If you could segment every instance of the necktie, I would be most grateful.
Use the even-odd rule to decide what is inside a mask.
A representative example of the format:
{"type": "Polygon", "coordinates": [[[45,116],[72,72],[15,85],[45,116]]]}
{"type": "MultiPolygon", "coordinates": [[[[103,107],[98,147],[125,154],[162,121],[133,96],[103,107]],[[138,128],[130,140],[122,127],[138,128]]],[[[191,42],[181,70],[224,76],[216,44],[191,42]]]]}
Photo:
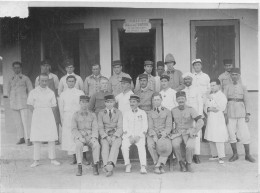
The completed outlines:
{"type": "Polygon", "coordinates": [[[157,108],[157,112],[160,113],[159,108],[157,108]]]}
{"type": "Polygon", "coordinates": [[[111,110],[109,110],[109,114],[110,120],[112,118],[112,114],[111,110]]]}

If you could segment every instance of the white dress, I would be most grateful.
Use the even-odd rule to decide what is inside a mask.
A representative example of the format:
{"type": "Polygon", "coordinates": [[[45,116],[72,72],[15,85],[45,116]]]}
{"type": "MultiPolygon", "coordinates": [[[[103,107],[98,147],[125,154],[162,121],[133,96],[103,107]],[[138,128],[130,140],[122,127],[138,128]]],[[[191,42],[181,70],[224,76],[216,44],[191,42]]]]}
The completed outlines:
{"type": "Polygon", "coordinates": [[[62,125],[62,136],[61,149],[69,152],[69,154],[73,154],[75,151],[76,146],[71,133],[72,128],[71,127],[72,118],[74,113],[80,109],[79,99],[81,95],[84,95],[83,91],[75,88],[69,89],[69,88],[60,94],[59,105],[61,119],[62,125]]]}
{"type": "Polygon", "coordinates": [[[58,139],[57,129],[55,120],[52,108],[56,106],[56,100],[55,95],[53,91],[47,87],[46,88],[42,88],[38,86],[30,92],[28,97],[27,102],[28,105],[32,105],[34,108],[32,117],[31,128],[30,140],[33,141],[54,141],[58,139]]]}
{"type": "Polygon", "coordinates": [[[227,99],[225,95],[220,91],[216,92],[218,93],[209,94],[212,96],[212,99],[207,99],[206,102],[204,111],[207,112],[207,108],[210,107],[215,107],[220,111],[216,112],[208,112],[207,114],[208,116],[206,129],[205,133],[205,137],[208,141],[217,142],[227,142],[228,140],[228,133],[226,125],[223,111],[225,110],[227,103],[227,99]]]}

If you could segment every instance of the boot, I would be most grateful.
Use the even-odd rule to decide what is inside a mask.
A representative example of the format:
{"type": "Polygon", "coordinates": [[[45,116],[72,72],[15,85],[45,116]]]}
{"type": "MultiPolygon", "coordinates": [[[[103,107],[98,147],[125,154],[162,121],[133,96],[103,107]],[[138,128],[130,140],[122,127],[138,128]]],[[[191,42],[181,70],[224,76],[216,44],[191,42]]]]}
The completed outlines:
{"type": "Polygon", "coordinates": [[[99,175],[98,167],[98,163],[97,163],[93,165],[93,175],[99,175]]]}
{"type": "Polygon", "coordinates": [[[25,142],[24,138],[20,138],[18,142],[16,144],[18,145],[26,143],[25,142]]]}
{"type": "Polygon", "coordinates": [[[187,171],[186,168],[185,163],[183,161],[179,161],[180,167],[180,169],[182,172],[186,172],[187,171]]]}
{"type": "Polygon", "coordinates": [[[233,162],[239,159],[239,157],[237,153],[237,148],[236,143],[231,143],[231,147],[233,152],[233,156],[229,159],[229,162],[233,162]]]}
{"type": "Polygon", "coordinates": [[[193,158],[194,163],[199,164],[200,164],[200,162],[199,155],[194,155],[193,158]]]}
{"type": "Polygon", "coordinates": [[[250,154],[249,144],[244,144],[245,154],[245,160],[246,160],[253,163],[255,162],[255,160],[250,154]]]}
{"type": "Polygon", "coordinates": [[[190,163],[187,163],[186,166],[187,172],[189,172],[193,173],[194,172],[192,168],[190,163]]]}
{"type": "Polygon", "coordinates": [[[76,174],[76,176],[82,176],[82,165],[80,164],[78,164],[78,170],[76,174]]]}
{"type": "Polygon", "coordinates": [[[71,160],[70,165],[73,165],[77,163],[76,154],[73,154],[72,161],[71,160]]]}

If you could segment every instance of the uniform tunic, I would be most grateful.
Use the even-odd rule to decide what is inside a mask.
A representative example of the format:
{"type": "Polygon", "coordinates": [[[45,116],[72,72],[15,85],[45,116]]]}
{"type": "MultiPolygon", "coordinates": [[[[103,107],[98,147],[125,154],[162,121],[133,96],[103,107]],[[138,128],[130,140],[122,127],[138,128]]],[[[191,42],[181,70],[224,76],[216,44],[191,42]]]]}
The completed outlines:
{"type": "MultiPolygon", "coordinates": [[[[232,80],[231,76],[229,72],[226,71],[220,75],[218,79],[220,80],[222,92],[224,92],[225,89],[228,84],[232,84],[233,83],[232,80]]],[[[241,78],[239,78],[239,83],[242,83],[241,78]]]]}
{"type": "Polygon", "coordinates": [[[169,88],[165,91],[166,90],[161,90],[160,93],[162,96],[162,106],[166,108],[171,111],[171,109],[177,106],[176,97],[176,91],[174,90],[175,89],[169,88]]]}
{"type": "Polygon", "coordinates": [[[70,75],[72,75],[76,77],[76,81],[75,88],[79,89],[80,90],[84,90],[83,82],[82,78],[74,73],[70,74],[68,74],[64,76],[60,79],[60,81],[58,89],[58,95],[59,95],[65,90],[69,87],[68,86],[66,82],[66,78],[70,75]]]}
{"type": "Polygon", "coordinates": [[[56,100],[54,92],[50,89],[48,87],[44,88],[38,86],[29,93],[29,96],[27,102],[28,105],[32,105],[34,108],[32,118],[31,129],[31,133],[30,140],[33,141],[54,141],[58,139],[57,130],[57,129],[53,112],[52,113],[52,108],[56,106],[56,100]]]}
{"type": "Polygon", "coordinates": [[[141,88],[136,92],[134,93],[140,97],[140,103],[139,108],[146,111],[147,112],[151,110],[152,108],[152,96],[154,92],[149,88],[147,87],[143,89],[141,88]]]}
{"type": "Polygon", "coordinates": [[[174,71],[170,71],[168,70],[163,73],[163,75],[168,75],[170,78],[170,82],[169,80],[170,84],[169,82],[171,88],[177,91],[179,91],[183,89],[184,89],[183,79],[182,76],[182,72],[176,69],[172,70],[174,71]]]}
{"type": "Polygon", "coordinates": [[[217,142],[227,142],[228,140],[228,134],[223,111],[224,113],[225,107],[226,109],[227,101],[226,96],[221,92],[223,91],[218,91],[218,92],[210,94],[212,98],[212,99],[207,98],[205,105],[205,112],[207,113],[208,117],[206,129],[205,133],[205,137],[208,141],[217,142]],[[207,112],[208,107],[214,107],[219,111],[217,112],[207,112]]]}
{"type": "Polygon", "coordinates": [[[62,142],[61,146],[62,150],[69,151],[70,154],[75,152],[75,147],[76,149],[75,143],[72,137],[71,130],[71,126],[73,114],[80,109],[79,101],[79,97],[84,94],[84,92],[75,88],[69,88],[60,94],[59,106],[62,124],[62,142]]]}
{"type": "Polygon", "coordinates": [[[116,164],[120,146],[121,146],[122,141],[123,127],[123,118],[122,114],[118,109],[114,108],[110,110],[108,109],[104,109],[99,112],[98,117],[99,133],[101,137],[102,150],[101,152],[104,165],[111,161],[115,164],[116,164]],[[112,142],[109,141],[105,138],[108,136],[116,136],[117,138],[112,142]],[[109,114],[111,113],[111,119],[109,115],[109,114]],[[109,148],[111,145],[111,149],[109,148]]]}
{"type": "Polygon", "coordinates": [[[110,92],[106,91],[100,91],[96,93],[91,96],[89,103],[89,110],[95,112],[97,116],[99,112],[106,107],[105,104],[105,100],[104,96],[108,94],[112,94],[110,92]]]}
{"type": "MultiPolygon", "coordinates": [[[[114,73],[114,74],[110,77],[108,85],[108,91],[110,92],[116,96],[122,92],[123,92],[121,85],[121,84],[120,80],[121,82],[122,77],[126,77],[131,78],[131,76],[129,74],[122,72],[118,75],[114,73]]],[[[134,87],[133,82],[131,82],[131,89],[135,88],[134,87]]]]}
{"type": "Polygon", "coordinates": [[[123,92],[116,96],[115,98],[118,104],[118,108],[122,113],[124,116],[124,113],[131,110],[130,103],[129,98],[130,100],[130,95],[134,94],[130,89],[127,93],[123,93],[123,92]]]}
{"type": "MultiPolygon", "coordinates": [[[[150,74],[148,74],[148,82],[147,86],[150,90],[155,91],[155,77],[150,74]]],[[[135,92],[139,91],[140,87],[139,77],[137,77],[136,81],[135,92]]],[[[145,74],[147,74],[147,72],[142,73],[145,74]]]]}
{"type": "Polygon", "coordinates": [[[84,84],[84,90],[85,94],[91,97],[94,94],[100,91],[100,81],[102,77],[105,78],[105,77],[100,74],[96,76],[92,74],[92,75],[89,76],[85,79],[84,84]]]}

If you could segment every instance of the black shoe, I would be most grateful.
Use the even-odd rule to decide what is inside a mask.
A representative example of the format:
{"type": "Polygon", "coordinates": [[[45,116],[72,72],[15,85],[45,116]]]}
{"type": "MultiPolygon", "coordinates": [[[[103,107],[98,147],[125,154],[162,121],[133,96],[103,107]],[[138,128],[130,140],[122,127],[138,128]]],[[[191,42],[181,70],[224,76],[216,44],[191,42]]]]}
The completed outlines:
{"type": "Polygon", "coordinates": [[[199,155],[194,155],[193,158],[193,162],[197,164],[201,164],[200,163],[199,155]]]}
{"type": "Polygon", "coordinates": [[[186,166],[187,172],[189,172],[193,173],[194,172],[192,168],[190,163],[187,163],[186,166]]]}
{"type": "Polygon", "coordinates": [[[229,162],[233,162],[239,159],[239,158],[238,154],[233,154],[233,155],[229,160],[229,162]]]}
{"type": "Polygon", "coordinates": [[[78,172],[77,170],[76,176],[82,176],[82,165],[80,163],[78,166],[78,172]]]}
{"type": "Polygon", "coordinates": [[[70,165],[73,165],[77,163],[76,155],[74,154],[73,153],[72,162],[71,160],[70,165]]]}
{"type": "Polygon", "coordinates": [[[31,141],[29,140],[31,139],[27,139],[27,146],[32,146],[33,145],[31,141]]]}
{"type": "Polygon", "coordinates": [[[181,172],[186,172],[187,171],[185,163],[183,161],[179,161],[180,167],[181,172]]]}
{"type": "Polygon", "coordinates": [[[97,163],[93,165],[93,175],[99,175],[98,168],[98,163],[97,163]]]}
{"type": "Polygon", "coordinates": [[[18,145],[26,143],[25,142],[24,138],[20,138],[18,142],[16,144],[18,145]]]}

